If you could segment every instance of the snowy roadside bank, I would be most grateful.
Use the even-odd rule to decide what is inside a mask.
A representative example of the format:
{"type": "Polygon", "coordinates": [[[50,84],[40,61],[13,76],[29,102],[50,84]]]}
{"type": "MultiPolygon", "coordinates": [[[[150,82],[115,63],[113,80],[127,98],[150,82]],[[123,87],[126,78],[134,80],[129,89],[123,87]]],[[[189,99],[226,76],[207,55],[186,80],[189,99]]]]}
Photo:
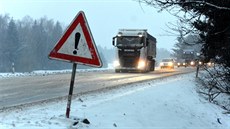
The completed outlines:
{"type": "MultiPolygon", "coordinates": [[[[43,76],[57,74],[61,74],[70,73],[71,75],[72,69],[66,69],[64,70],[38,70],[30,72],[26,72],[20,73],[19,72],[13,73],[0,73],[0,79],[3,78],[8,78],[19,77],[34,76],[43,76]]],[[[99,69],[94,68],[92,69],[77,69],[77,72],[102,72],[112,70],[112,68],[97,68],[99,69]]]]}
{"type": "MultiPolygon", "coordinates": [[[[23,72],[7,73],[0,73],[0,79],[3,78],[9,78],[18,77],[33,76],[43,76],[57,74],[61,74],[70,73],[71,75],[72,69],[64,69],[62,70],[37,70],[30,72],[23,72]]],[[[77,69],[77,72],[102,72],[107,71],[114,70],[113,65],[114,64],[108,64],[108,67],[106,68],[97,68],[81,69],[77,69]]]]}
{"type": "Polygon", "coordinates": [[[60,128],[64,129],[66,128],[95,129],[95,128],[99,129],[104,128],[109,129],[113,128],[120,129],[128,128],[133,129],[133,128],[144,129],[148,128],[155,129],[195,129],[230,129],[230,116],[222,113],[223,110],[219,107],[213,104],[209,103],[196,92],[196,84],[194,81],[194,74],[193,74],[179,75],[163,79],[134,84],[119,89],[115,89],[104,93],[96,93],[80,96],[72,101],[71,115],[71,119],[66,119],[65,116],[66,101],[61,101],[49,103],[7,111],[0,112],[0,128],[3,129],[15,128],[19,129],[32,128],[48,128],[55,129],[60,128]],[[91,124],[85,124],[80,121],[77,124],[78,118],[87,118],[91,124]]]}

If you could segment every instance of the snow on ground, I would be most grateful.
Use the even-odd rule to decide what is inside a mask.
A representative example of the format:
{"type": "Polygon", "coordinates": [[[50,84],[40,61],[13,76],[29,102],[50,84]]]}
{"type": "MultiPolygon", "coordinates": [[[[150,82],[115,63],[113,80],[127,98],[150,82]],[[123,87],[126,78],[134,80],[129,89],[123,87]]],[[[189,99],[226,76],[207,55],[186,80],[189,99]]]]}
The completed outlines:
{"type": "Polygon", "coordinates": [[[65,118],[65,113],[67,100],[63,100],[30,106],[23,106],[13,109],[7,109],[0,111],[0,129],[9,129],[13,128],[20,129],[32,129],[36,128],[55,129],[113,129],[190,129],[230,129],[230,115],[222,114],[223,110],[219,107],[208,102],[196,92],[196,85],[194,77],[194,73],[191,74],[181,75],[140,83],[128,85],[119,89],[107,90],[94,93],[84,94],[73,99],[71,108],[70,119],[65,118]],[[82,119],[87,119],[91,124],[85,124],[82,119]]]}
{"type": "MultiPolygon", "coordinates": [[[[67,69],[65,70],[38,70],[30,72],[26,72],[20,73],[21,72],[11,73],[0,73],[0,79],[3,78],[21,77],[28,76],[42,76],[54,74],[70,73],[72,72],[72,69],[67,69]]],[[[95,68],[91,69],[77,69],[77,72],[92,72],[99,71],[101,72],[111,70],[110,68],[95,68]]]]}
{"type": "MultiPolygon", "coordinates": [[[[9,73],[0,73],[0,79],[3,78],[21,77],[28,76],[42,76],[54,74],[70,73],[72,72],[72,69],[66,69],[64,70],[38,70],[30,72],[25,72],[21,73],[23,72],[19,73],[21,72],[9,73]]],[[[77,72],[92,72],[99,71],[101,72],[110,70],[114,69],[112,64],[108,64],[108,67],[106,68],[97,68],[81,69],[77,69],[77,72]]]]}

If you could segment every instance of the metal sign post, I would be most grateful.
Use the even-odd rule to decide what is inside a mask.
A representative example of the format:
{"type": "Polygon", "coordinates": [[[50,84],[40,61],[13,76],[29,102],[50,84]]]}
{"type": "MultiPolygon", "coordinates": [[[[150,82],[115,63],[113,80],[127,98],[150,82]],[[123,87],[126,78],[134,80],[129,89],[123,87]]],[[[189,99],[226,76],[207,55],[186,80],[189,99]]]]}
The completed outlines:
{"type": "Polygon", "coordinates": [[[75,77],[77,64],[75,63],[73,63],[72,72],[70,86],[69,92],[67,105],[66,112],[66,118],[69,118],[71,103],[71,101],[73,92],[75,77]]]}
{"type": "Polygon", "coordinates": [[[196,70],[196,78],[198,78],[199,69],[199,65],[198,63],[196,70]]]}

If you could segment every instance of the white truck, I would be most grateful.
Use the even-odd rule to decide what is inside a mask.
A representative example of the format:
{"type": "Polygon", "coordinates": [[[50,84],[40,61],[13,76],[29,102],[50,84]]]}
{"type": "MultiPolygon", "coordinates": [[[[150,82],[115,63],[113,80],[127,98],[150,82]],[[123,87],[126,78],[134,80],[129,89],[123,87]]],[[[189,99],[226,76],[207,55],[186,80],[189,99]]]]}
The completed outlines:
{"type": "Polygon", "coordinates": [[[120,29],[115,37],[113,37],[112,44],[116,47],[116,51],[115,53],[116,59],[114,62],[115,72],[127,72],[132,71],[145,72],[154,71],[155,69],[156,48],[156,38],[155,38],[147,32],[147,29],[120,29]]]}

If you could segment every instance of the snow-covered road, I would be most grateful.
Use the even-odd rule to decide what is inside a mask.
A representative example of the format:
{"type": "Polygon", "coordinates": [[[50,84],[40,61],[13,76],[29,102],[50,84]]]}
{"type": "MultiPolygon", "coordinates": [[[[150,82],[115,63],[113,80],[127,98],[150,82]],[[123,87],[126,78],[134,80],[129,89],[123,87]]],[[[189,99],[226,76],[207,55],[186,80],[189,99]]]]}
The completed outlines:
{"type": "MultiPolygon", "coordinates": [[[[71,72],[67,70],[67,71],[37,71],[33,73],[29,74],[24,74],[15,73],[20,77],[12,77],[11,78],[12,74],[0,79],[0,108],[8,107],[28,103],[32,103],[46,100],[63,98],[67,96],[69,89],[69,85],[71,76],[71,72]]],[[[121,86],[132,83],[140,82],[148,80],[170,76],[189,72],[193,72],[195,70],[192,68],[178,68],[180,69],[168,70],[157,70],[153,72],[145,73],[115,73],[114,70],[106,70],[108,71],[101,70],[96,72],[94,71],[77,71],[75,82],[74,94],[76,95],[88,92],[92,92],[97,90],[106,89],[104,88],[110,89],[116,87],[121,86]]]]}
{"type": "Polygon", "coordinates": [[[66,100],[57,101],[28,106],[23,106],[13,109],[1,110],[0,117],[0,128],[3,129],[12,129],[10,128],[23,129],[41,128],[50,129],[70,129],[74,128],[83,129],[130,129],[230,129],[230,116],[222,113],[223,110],[219,107],[208,102],[196,92],[197,85],[194,77],[194,73],[190,74],[178,75],[171,77],[134,84],[131,84],[121,88],[82,95],[75,98],[72,103],[70,119],[65,118],[66,100]],[[86,124],[81,121],[86,118],[91,124],[86,124]]]}

